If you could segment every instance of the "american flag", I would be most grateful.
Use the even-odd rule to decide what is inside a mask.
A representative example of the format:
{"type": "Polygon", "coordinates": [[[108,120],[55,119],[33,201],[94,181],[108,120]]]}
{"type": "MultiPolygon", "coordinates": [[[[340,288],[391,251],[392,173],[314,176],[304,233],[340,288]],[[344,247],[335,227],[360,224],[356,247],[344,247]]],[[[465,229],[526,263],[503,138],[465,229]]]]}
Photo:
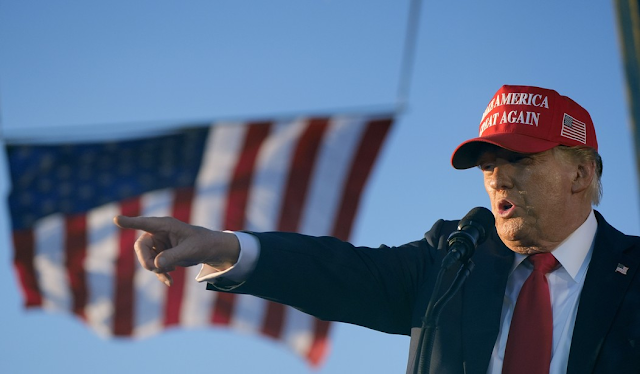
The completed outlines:
{"type": "Polygon", "coordinates": [[[627,273],[629,269],[628,267],[620,263],[618,263],[618,264],[615,271],[624,275],[627,275],[627,273]]]}
{"type": "Polygon", "coordinates": [[[336,116],[328,118],[306,118],[250,123],[221,123],[181,130],[168,135],[116,142],[57,144],[16,144],[7,146],[12,185],[9,202],[13,233],[14,260],[26,307],[73,313],[99,334],[106,337],[146,337],[173,326],[198,327],[217,325],[260,334],[282,341],[313,365],[318,365],[327,355],[330,325],[289,307],[246,295],[234,295],[205,291],[205,286],[194,281],[199,267],[181,268],[172,273],[174,284],[169,289],[137,264],[132,247],[138,233],[131,230],[120,230],[111,222],[115,215],[172,216],[193,224],[215,229],[267,231],[272,230],[295,231],[312,235],[331,235],[344,239],[348,238],[365,183],[392,122],[391,116],[336,116]]]}
{"type": "Polygon", "coordinates": [[[563,118],[563,122],[561,132],[561,136],[586,144],[586,124],[580,121],[565,113],[563,118]]]}

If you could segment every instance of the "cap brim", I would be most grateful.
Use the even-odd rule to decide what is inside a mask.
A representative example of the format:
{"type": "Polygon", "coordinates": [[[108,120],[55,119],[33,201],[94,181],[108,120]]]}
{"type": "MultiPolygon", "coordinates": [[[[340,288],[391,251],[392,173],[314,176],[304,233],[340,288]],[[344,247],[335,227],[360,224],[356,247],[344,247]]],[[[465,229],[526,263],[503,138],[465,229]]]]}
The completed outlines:
{"type": "Polygon", "coordinates": [[[514,152],[527,154],[534,153],[543,152],[559,145],[559,143],[514,133],[500,133],[476,138],[468,140],[459,145],[454,152],[451,159],[452,166],[457,169],[467,169],[478,165],[478,161],[479,157],[485,148],[486,144],[491,144],[514,152]]]}

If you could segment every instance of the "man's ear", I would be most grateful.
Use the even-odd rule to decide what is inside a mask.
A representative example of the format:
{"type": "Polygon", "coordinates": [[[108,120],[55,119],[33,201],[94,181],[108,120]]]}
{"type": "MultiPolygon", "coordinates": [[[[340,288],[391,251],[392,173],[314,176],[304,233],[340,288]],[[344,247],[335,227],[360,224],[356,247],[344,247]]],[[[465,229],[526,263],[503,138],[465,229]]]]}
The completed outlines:
{"type": "Polygon", "coordinates": [[[572,184],[572,193],[578,193],[587,190],[591,185],[593,178],[595,178],[596,168],[595,162],[584,162],[576,165],[574,177],[572,184]]]}

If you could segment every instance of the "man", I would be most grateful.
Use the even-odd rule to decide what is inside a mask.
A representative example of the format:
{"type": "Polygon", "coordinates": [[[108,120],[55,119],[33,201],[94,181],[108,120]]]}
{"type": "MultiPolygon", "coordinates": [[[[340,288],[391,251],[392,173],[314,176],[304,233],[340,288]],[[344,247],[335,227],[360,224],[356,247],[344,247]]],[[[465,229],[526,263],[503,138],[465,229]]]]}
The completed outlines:
{"type": "MultiPolygon", "coordinates": [[[[636,274],[640,261],[640,239],[617,232],[591,207],[600,201],[602,168],[594,127],[588,112],[572,100],[552,90],[526,86],[503,86],[493,97],[482,116],[479,136],[460,145],[453,154],[452,163],[457,170],[478,166],[482,171],[496,226],[472,257],[476,267],[462,288],[445,307],[438,324],[430,366],[432,373],[640,373],[640,280],[636,274]]],[[[447,251],[447,237],[456,230],[457,222],[438,220],[422,240],[396,247],[362,248],[328,237],[319,238],[290,233],[235,233],[211,231],[169,218],[118,217],[114,220],[120,227],[146,230],[134,246],[140,263],[167,284],[172,283],[168,272],[179,266],[203,265],[197,280],[208,282],[207,288],[227,292],[251,294],[290,305],[323,319],[347,322],[390,333],[412,335],[408,372],[414,372],[421,326],[441,262],[447,251]]],[[[456,271],[445,272],[443,284],[451,283],[456,271]]]]}

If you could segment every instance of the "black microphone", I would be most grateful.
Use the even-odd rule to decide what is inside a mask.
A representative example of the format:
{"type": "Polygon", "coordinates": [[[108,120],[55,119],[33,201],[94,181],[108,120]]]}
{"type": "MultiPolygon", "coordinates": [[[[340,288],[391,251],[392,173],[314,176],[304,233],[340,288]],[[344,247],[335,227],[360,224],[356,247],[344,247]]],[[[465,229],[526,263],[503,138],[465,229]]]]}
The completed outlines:
{"type": "Polygon", "coordinates": [[[495,224],[495,219],[491,211],[483,207],[475,207],[459,222],[458,230],[451,233],[448,239],[448,245],[449,251],[442,261],[442,268],[449,269],[452,265],[458,261],[465,263],[474,253],[477,246],[483,242],[491,231],[495,224]]]}

